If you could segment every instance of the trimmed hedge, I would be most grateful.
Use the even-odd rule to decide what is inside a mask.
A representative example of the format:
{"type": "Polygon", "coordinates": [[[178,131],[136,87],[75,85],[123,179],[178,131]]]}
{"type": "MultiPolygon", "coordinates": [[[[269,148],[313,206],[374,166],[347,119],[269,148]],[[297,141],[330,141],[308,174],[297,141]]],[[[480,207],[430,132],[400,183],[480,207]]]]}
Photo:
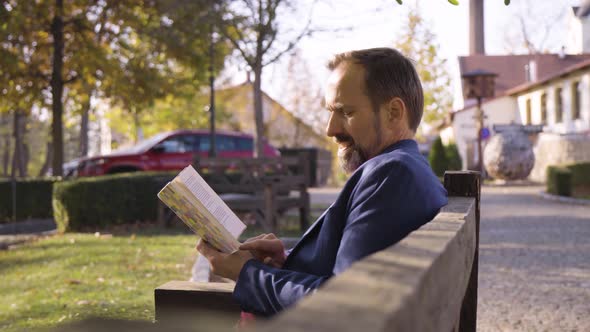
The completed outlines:
{"type": "Polygon", "coordinates": [[[462,161],[457,147],[455,143],[451,143],[447,146],[443,145],[440,135],[433,143],[430,151],[428,156],[429,162],[433,171],[436,175],[440,177],[444,176],[445,171],[450,170],[462,170],[462,161]]]}
{"type": "MultiPolygon", "coordinates": [[[[16,215],[17,221],[22,220],[26,220],[32,218],[41,218],[43,219],[52,217],[52,193],[54,183],[60,181],[59,178],[30,178],[26,179],[18,178],[16,181],[16,215]]],[[[2,179],[0,182],[0,223],[12,222],[13,212],[12,183],[11,179],[2,179]]]]}
{"type": "Polygon", "coordinates": [[[547,188],[547,192],[555,195],[566,196],[571,196],[572,190],[572,173],[567,167],[551,166],[547,167],[547,176],[546,180],[547,188]]]}
{"type": "Polygon", "coordinates": [[[447,170],[461,170],[462,168],[462,160],[457,146],[455,143],[451,143],[445,147],[445,151],[448,164],[447,170]]]}
{"type": "Polygon", "coordinates": [[[94,231],[113,225],[132,223],[139,221],[156,221],[158,200],[157,194],[162,187],[176,176],[178,172],[149,172],[127,173],[88,178],[80,178],[55,184],[53,192],[53,208],[54,218],[60,232],[73,231],[94,231]]]}
{"type": "Polygon", "coordinates": [[[590,186],[590,162],[586,162],[584,163],[578,163],[565,166],[572,172],[572,184],[574,187],[579,186],[590,186]]]}
{"type": "Polygon", "coordinates": [[[547,192],[553,194],[564,196],[570,196],[574,193],[584,191],[590,190],[590,162],[586,162],[580,163],[566,165],[550,166],[547,169],[546,180],[547,192]]]}
{"type": "Polygon", "coordinates": [[[433,171],[437,176],[442,177],[447,169],[449,162],[448,164],[447,154],[444,146],[440,137],[440,135],[433,143],[429,155],[429,162],[431,167],[433,171]]]}

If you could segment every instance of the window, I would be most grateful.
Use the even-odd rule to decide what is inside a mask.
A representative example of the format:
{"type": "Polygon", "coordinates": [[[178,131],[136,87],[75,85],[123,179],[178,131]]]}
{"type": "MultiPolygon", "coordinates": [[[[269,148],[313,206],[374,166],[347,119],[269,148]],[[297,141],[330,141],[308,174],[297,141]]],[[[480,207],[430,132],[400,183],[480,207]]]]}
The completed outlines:
{"type": "Polygon", "coordinates": [[[580,112],[581,100],[580,96],[581,96],[580,86],[581,86],[580,82],[574,82],[572,85],[572,120],[580,119],[580,112]]]}
{"type": "Polygon", "coordinates": [[[237,143],[237,147],[239,151],[252,151],[253,149],[253,140],[252,138],[238,137],[240,138],[236,138],[237,143]]]}
{"type": "Polygon", "coordinates": [[[526,102],[526,114],[525,125],[531,125],[532,123],[532,116],[531,103],[531,99],[527,99],[526,102]]]}
{"type": "Polygon", "coordinates": [[[159,144],[163,147],[163,152],[168,153],[183,153],[187,152],[194,151],[196,137],[192,135],[178,135],[169,138],[165,140],[159,144]]]}
{"type": "Polygon", "coordinates": [[[547,124],[547,97],[546,93],[543,93],[541,96],[540,102],[541,122],[543,125],[547,124]]]}
{"type": "Polygon", "coordinates": [[[562,89],[558,87],[555,91],[555,122],[558,123],[562,122],[563,120],[562,93],[562,89]]]}
{"type": "MultiPolygon", "coordinates": [[[[224,135],[216,135],[215,138],[216,152],[229,151],[236,151],[236,143],[233,137],[224,135]]],[[[204,135],[200,136],[199,145],[199,151],[204,152],[208,152],[210,148],[210,135],[204,135]]]]}

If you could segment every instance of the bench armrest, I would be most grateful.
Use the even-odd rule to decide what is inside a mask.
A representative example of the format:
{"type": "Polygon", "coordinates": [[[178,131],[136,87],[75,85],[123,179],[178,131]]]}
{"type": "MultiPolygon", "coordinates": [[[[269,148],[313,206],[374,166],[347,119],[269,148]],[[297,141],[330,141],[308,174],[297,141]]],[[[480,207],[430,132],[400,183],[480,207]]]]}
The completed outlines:
{"type": "Polygon", "coordinates": [[[205,283],[185,281],[170,281],[156,288],[154,292],[156,321],[165,323],[175,321],[179,319],[193,321],[198,320],[202,322],[205,316],[208,320],[212,316],[216,316],[221,319],[227,319],[231,322],[235,322],[239,319],[240,306],[232,299],[232,293],[236,283],[205,283]]]}

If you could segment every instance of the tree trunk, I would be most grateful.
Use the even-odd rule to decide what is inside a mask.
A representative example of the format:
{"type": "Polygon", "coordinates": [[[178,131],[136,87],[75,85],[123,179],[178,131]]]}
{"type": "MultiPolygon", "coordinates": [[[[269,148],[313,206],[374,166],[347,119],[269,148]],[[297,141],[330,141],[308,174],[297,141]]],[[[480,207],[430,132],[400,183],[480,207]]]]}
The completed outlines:
{"type": "Polygon", "coordinates": [[[63,35],[63,0],[56,0],[55,4],[53,21],[51,25],[51,33],[53,36],[53,64],[51,82],[52,106],[52,138],[53,148],[52,173],[56,176],[63,176],[63,125],[62,121],[63,113],[63,103],[62,99],[64,82],[62,77],[64,44],[63,35]]]}
{"type": "Polygon", "coordinates": [[[11,176],[15,176],[17,172],[20,177],[24,177],[27,175],[26,164],[26,156],[24,142],[25,118],[25,114],[20,110],[16,110],[14,114],[13,123],[13,134],[15,142],[14,147],[12,167],[11,176]]]}
{"type": "Polygon", "coordinates": [[[81,125],[80,130],[80,145],[79,147],[80,157],[85,157],[88,155],[88,151],[89,143],[88,145],[89,137],[89,123],[90,103],[90,99],[91,93],[89,93],[87,101],[82,105],[81,125]]]}
{"type": "Polygon", "coordinates": [[[143,140],[143,132],[140,121],[139,115],[137,110],[134,110],[133,113],[133,117],[136,133],[135,135],[136,139],[136,143],[142,140],[143,140]]]}
{"type": "Polygon", "coordinates": [[[24,141],[26,125],[26,114],[21,110],[17,110],[15,113],[15,128],[14,132],[15,138],[15,154],[17,162],[17,166],[18,172],[20,177],[27,177],[27,167],[26,158],[27,158],[25,150],[26,147],[24,141]]]}
{"type": "Polygon", "coordinates": [[[11,139],[9,131],[10,121],[8,114],[2,114],[0,117],[0,126],[3,132],[2,137],[0,137],[0,142],[2,147],[0,151],[2,154],[2,158],[1,162],[2,168],[2,176],[8,177],[9,173],[10,157],[10,153],[11,139]],[[3,131],[6,130],[6,132],[3,131]]]}
{"type": "MultiPolygon", "coordinates": [[[[30,159],[30,151],[29,146],[26,142],[26,138],[21,146],[22,152],[22,161],[24,172],[24,177],[28,176],[28,167],[30,159]]],[[[25,131],[22,132],[26,132],[26,129],[25,131]]]]}
{"type": "Polygon", "coordinates": [[[14,142],[12,158],[11,176],[12,178],[16,177],[19,167],[19,163],[20,157],[19,153],[20,151],[19,147],[20,143],[20,138],[18,121],[19,117],[18,115],[18,111],[15,111],[13,117],[13,131],[14,142]]]}
{"type": "Polygon", "coordinates": [[[264,157],[264,140],[263,142],[264,134],[263,109],[263,102],[261,86],[262,66],[262,58],[256,62],[255,68],[253,68],[255,76],[253,87],[254,107],[255,132],[254,139],[254,157],[257,158],[264,157]]]}
{"type": "Polygon", "coordinates": [[[39,173],[39,176],[46,176],[50,166],[52,163],[53,150],[51,142],[47,142],[46,148],[46,152],[44,164],[43,164],[39,173]]]}

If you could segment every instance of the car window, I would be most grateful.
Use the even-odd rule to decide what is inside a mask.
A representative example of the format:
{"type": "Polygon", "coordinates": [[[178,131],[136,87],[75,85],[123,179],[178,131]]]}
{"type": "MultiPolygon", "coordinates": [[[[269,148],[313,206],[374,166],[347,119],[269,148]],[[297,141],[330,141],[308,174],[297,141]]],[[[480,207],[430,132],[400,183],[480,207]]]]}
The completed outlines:
{"type": "MultiPolygon", "coordinates": [[[[224,135],[215,135],[216,147],[217,152],[233,151],[237,150],[236,143],[233,137],[224,135]]],[[[204,152],[208,152],[210,147],[210,136],[200,136],[199,143],[199,151],[204,152]]]]}
{"type": "Polygon", "coordinates": [[[252,151],[253,149],[253,139],[251,138],[243,137],[240,137],[236,138],[237,145],[237,149],[240,151],[252,151]]]}
{"type": "Polygon", "coordinates": [[[219,151],[235,151],[236,149],[236,145],[234,140],[233,137],[225,136],[219,136],[216,142],[216,146],[219,151]]]}
{"type": "Polygon", "coordinates": [[[196,137],[193,135],[178,135],[167,139],[160,143],[163,148],[165,153],[182,153],[194,151],[196,144],[196,137]]]}

